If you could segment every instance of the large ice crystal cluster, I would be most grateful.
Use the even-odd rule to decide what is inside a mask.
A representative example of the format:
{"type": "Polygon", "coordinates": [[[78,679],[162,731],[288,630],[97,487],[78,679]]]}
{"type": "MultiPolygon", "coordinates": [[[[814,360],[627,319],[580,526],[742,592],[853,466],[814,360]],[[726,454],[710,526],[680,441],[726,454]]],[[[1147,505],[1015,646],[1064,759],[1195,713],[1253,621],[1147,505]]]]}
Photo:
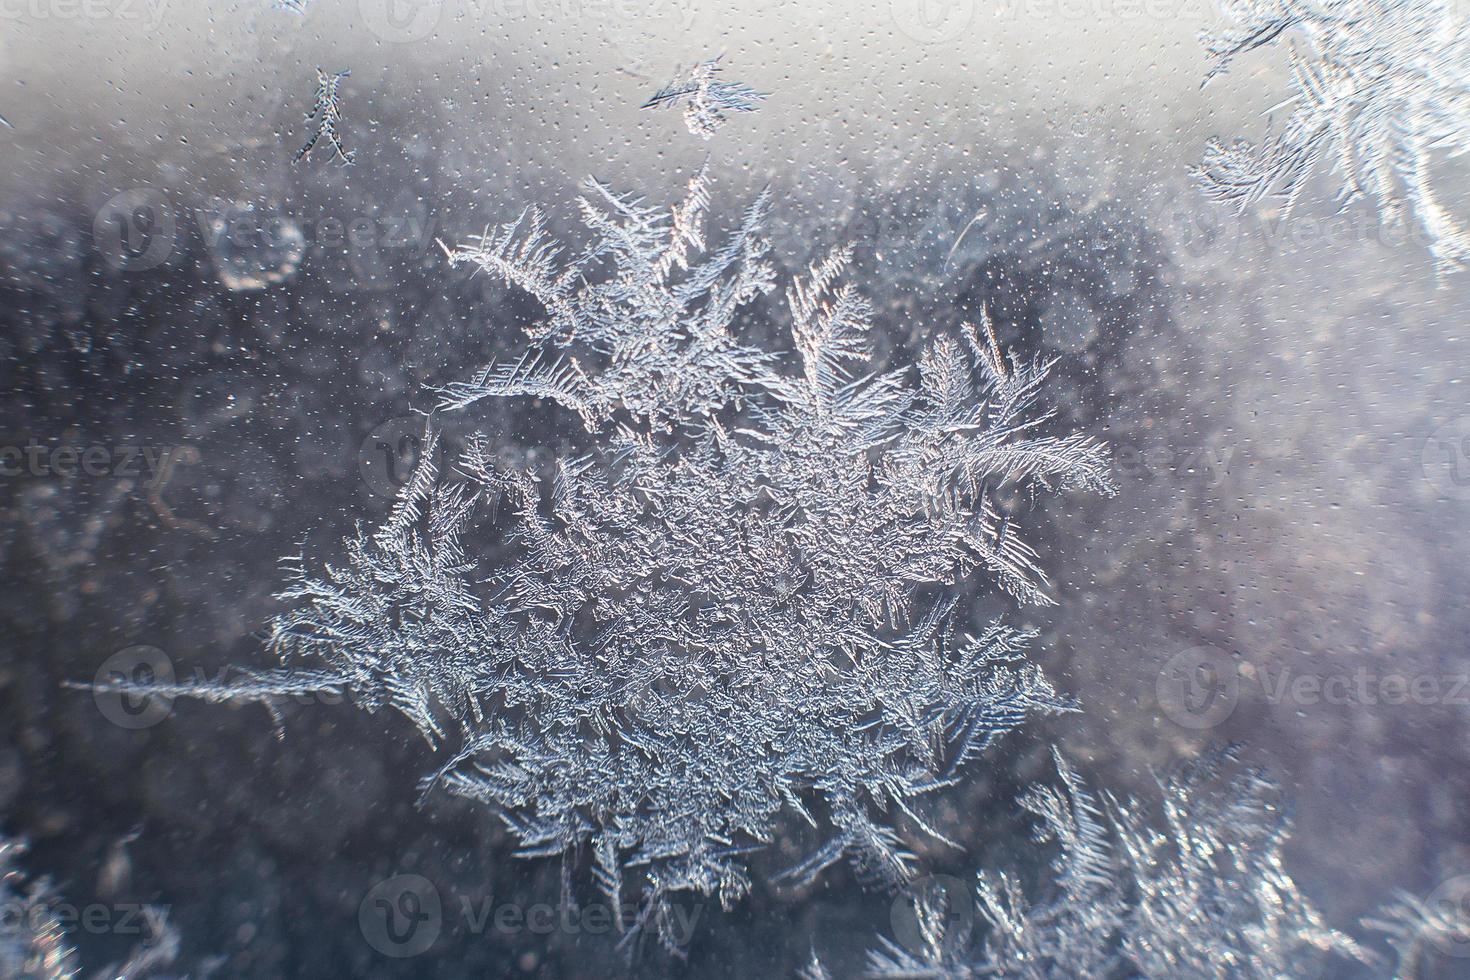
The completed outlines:
{"type": "Polygon", "coordinates": [[[1112,491],[1103,447],[1087,434],[1049,432],[1050,413],[1037,403],[1050,364],[1010,358],[985,322],[938,333],[917,365],[879,372],[868,366],[869,303],[840,279],[850,253],[838,249],[785,290],[790,351],[766,350],[741,335],[770,335],[775,277],[760,230],[768,200],[757,199],[722,245],[705,246],[708,179],[700,172],[682,202],[666,213],[592,183],[580,206],[590,239],[566,258],[537,210],[446,252],[451,262],[497,276],[533,297],[545,314],[527,330],[533,349],[440,390],[436,413],[465,411],[484,398],[529,397],[562,407],[579,425],[584,454],[562,460],[549,488],[529,472],[509,472],[473,439],[449,476],[441,471],[433,417],[419,464],[383,526],[350,538],[344,561],[298,570],[270,639],[282,666],[213,685],[179,685],[152,693],[275,702],[311,690],[345,690],[363,707],[395,707],[450,758],[425,784],[491,805],[510,826],[524,856],[590,856],[593,875],[615,907],[636,887],[640,914],[619,928],[667,936],[672,901],[681,894],[733,903],[752,887],[745,856],[791,819],[814,827],[821,843],[788,876],[803,881],[845,856],[865,879],[901,883],[912,865],[896,825],[900,816],[927,830],[923,799],[957,781],[988,745],[1032,716],[1071,707],[1025,657],[1028,632],[974,616],[961,602],[960,580],[979,577],[1023,603],[1049,602],[1038,557],[992,501],[999,489],[1112,491]],[[483,557],[491,541],[510,559],[493,566],[483,557]]]}

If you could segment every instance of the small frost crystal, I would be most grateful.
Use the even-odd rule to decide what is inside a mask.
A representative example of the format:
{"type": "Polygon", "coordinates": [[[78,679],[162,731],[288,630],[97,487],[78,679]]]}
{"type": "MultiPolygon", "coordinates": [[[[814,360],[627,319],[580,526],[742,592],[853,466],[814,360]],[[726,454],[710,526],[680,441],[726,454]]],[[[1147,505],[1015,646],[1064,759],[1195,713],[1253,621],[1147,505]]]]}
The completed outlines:
{"type": "Polygon", "coordinates": [[[1234,204],[1242,211],[1269,195],[1276,198],[1288,213],[1306,179],[1326,153],[1331,155],[1344,181],[1342,201],[1371,196],[1385,220],[1417,220],[1441,274],[1470,264],[1470,235],[1434,196],[1430,170],[1436,150],[1455,155],[1470,149],[1470,31],[1446,0],[1230,0],[1225,9],[1239,27],[1205,39],[1214,64],[1205,81],[1228,70],[1237,56],[1289,36],[1301,39],[1289,52],[1295,92],[1284,104],[1292,109],[1282,128],[1259,144],[1212,139],[1195,174],[1211,198],[1234,204]]]}
{"type": "Polygon", "coordinates": [[[696,64],[685,78],[663,88],[645,103],[642,108],[670,106],[685,102],[684,119],[690,132],[707,140],[725,123],[729,112],[754,112],[768,95],[741,83],[718,81],[715,74],[723,69],[717,58],[696,64]]]}
{"type": "Polygon", "coordinates": [[[1085,435],[1043,435],[1050,414],[1035,404],[1049,365],[1010,359],[986,323],[937,338],[916,367],[879,371],[867,364],[871,306],[840,279],[849,253],[835,252],[785,291],[793,351],[777,354],[739,340],[736,322],[752,327],[775,278],[759,230],[769,205],[762,194],[723,245],[705,250],[706,178],[700,172],[682,203],[665,213],[592,182],[580,205],[592,241],[566,261],[537,210],[446,252],[451,262],[497,276],[534,297],[546,316],[527,330],[537,349],[440,391],[440,411],[461,410],[487,398],[531,396],[563,406],[581,426],[586,455],[563,459],[549,489],[528,473],[507,473],[473,440],[456,466],[469,480],[440,479],[434,431],[386,523],[349,540],[345,561],[297,573],[271,637],[284,666],[208,691],[181,685],[165,693],[275,701],[288,691],[345,689],[363,707],[395,707],[434,745],[451,744],[449,761],[424,784],[492,805],[519,839],[522,856],[590,854],[593,875],[615,909],[634,886],[642,913],[617,927],[631,937],[647,927],[668,941],[672,899],[685,892],[733,903],[751,887],[743,854],[772,841],[782,820],[802,820],[820,835],[813,854],[787,874],[804,881],[844,856],[871,881],[900,883],[911,865],[895,825],[901,815],[925,831],[920,799],[960,779],[964,766],[1031,715],[1071,708],[1023,654],[1031,635],[994,621],[974,630],[954,588],[962,577],[980,574],[1023,602],[1047,602],[1035,554],[992,501],[999,487],[1111,490],[1102,446],[1085,435]],[[499,568],[484,568],[466,542],[501,533],[512,559],[499,568]]]}
{"type": "Polygon", "coordinates": [[[1289,833],[1275,784],[1257,770],[1221,777],[1226,764],[1235,762],[1230,749],[1195,763],[1160,785],[1162,801],[1154,815],[1140,804],[1092,794],[1058,754],[1060,785],[1031,791],[1021,803],[1039,822],[1037,840],[1057,846],[1045,899],[1029,902],[1017,877],[980,872],[975,899],[989,930],[979,947],[947,933],[943,893],[921,896],[915,904],[920,942],[912,950],[887,939],[867,957],[869,977],[972,978],[998,976],[1036,980],[1058,977],[1263,978],[1322,976],[1329,954],[1367,962],[1370,956],[1348,937],[1327,927],[1283,867],[1281,849],[1289,833]]]}
{"type": "Polygon", "coordinates": [[[346,164],[351,164],[354,154],[345,150],[338,127],[341,117],[339,90],[342,81],[351,75],[350,69],[329,74],[319,67],[316,70],[318,82],[313,107],[304,119],[315,126],[311,135],[295,156],[294,161],[299,162],[308,155],[322,138],[326,138],[333,151],[333,156],[346,164]]]}
{"type": "Polygon", "coordinates": [[[75,924],[76,908],[70,907],[70,915],[64,919],[62,913],[68,908],[46,878],[31,880],[17,864],[28,848],[24,842],[0,836],[0,977],[28,980],[71,980],[83,976],[106,980],[142,980],[163,975],[158,972],[170,966],[178,955],[179,938],[163,910],[151,906],[143,908],[143,930],[148,937],[136,945],[123,963],[110,965],[104,969],[83,974],[67,933],[67,924],[75,924]]]}
{"type": "Polygon", "coordinates": [[[1397,966],[1395,975],[1405,980],[1436,975],[1432,972],[1434,961],[1462,957],[1470,947],[1470,902],[1466,902],[1466,877],[1451,882],[1461,886],[1445,894],[1434,895],[1427,899],[1400,892],[1396,897],[1362,922],[1366,927],[1383,934],[1396,954],[1397,966]]]}
{"type": "Polygon", "coordinates": [[[26,851],[25,843],[0,836],[0,904],[7,914],[0,916],[0,977],[66,978],[76,975],[75,953],[67,939],[64,925],[53,908],[60,900],[46,880],[30,881],[17,864],[26,851]]]}

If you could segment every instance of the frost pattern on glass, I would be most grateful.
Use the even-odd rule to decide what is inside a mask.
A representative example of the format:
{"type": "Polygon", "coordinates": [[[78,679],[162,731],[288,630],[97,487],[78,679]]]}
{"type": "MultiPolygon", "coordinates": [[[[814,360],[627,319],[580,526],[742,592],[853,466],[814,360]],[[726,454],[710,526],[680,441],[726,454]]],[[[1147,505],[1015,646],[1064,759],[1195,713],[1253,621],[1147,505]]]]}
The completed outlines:
{"type": "Polygon", "coordinates": [[[718,58],[695,64],[686,76],[662,88],[641,107],[654,108],[684,104],[684,120],[690,132],[708,141],[727,120],[729,112],[754,112],[768,95],[757,91],[743,83],[718,81],[715,74],[724,69],[718,58]]]}
{"type": "Polygon", "coordinates": [[[1427,899],[1401,892],[1372,915],[1363,920],[1364,926],[1384,935],[1396,955],[1397,965],[1394,975],[1405,980],[1434,975],[1433,966],[1436,961],[1448,961],[1449,953],[1461,958],[1470,947],[1470,910],[1465,901],[1465,891],[1462,887],[1456,894],[1427,899]]]}
{"type": "Polygon", "coordinates": [[[536,210],[445,253],[534,296],[546,316],[527,330],[535,350],[440,391],[440,410],[462,409],[488,397],[532,396],[562,405],[584,430],[588,454],[561,460],[549,492],[533,474],[499,469],[482,442],[472,441],[456,465],[467,480],[440,479],[437,432],[429,425],[421,459],[383,525],[350,538],[345,559],[312,573],[298,560],[270,641],[283,666],[216,685],[178,685],[152,693],[275,702],[295,692],[344,689],[366,709],[396,708],[434,745],[453,744],[453,757],[424,783],[495,807],[529,857],[590,855],[594,878],[617,909],[632,877],[641,913],[617,927],[631,937],[650,926],[668,946],[671,899],[683,892],[735,903],[751,886],[743,854],[771,841],[779,819],[801,819],[821,833],[815,850],[784,877],[804,882],[845,856],[864,880],[892,885],[905,880],[912,861],[893,824],[902,813],[927,830],[920,799],[960,780],[964,766],[1030,716],[1073,707],[1023,655],[1032,633],[990,621],[971,634],[953,586],[977,573],[1022,602],[1049,602],[1037,557],[992,499],[1001,487],[1112,492],[1103,445],[1083,434],[1045,435],[1050,413],[1036,403],[1050,364],[1012,360],[985,322],[936,339],[916,366],[878,371],[869,363],[870,304],[839,280],[850,254],[838,249],[785,291],[793,351],[775,353],[740,342],[734,327],[757,316],[776,281],[759,228],[769,203],[760,196],[721,247],[705,250],[708,179],[702,171],[667,214],[592,182],[579,205],[592,240],[568,261],[536,210]],[[465,545],[482,520],[504,529],[512,560],[487,570],[465,545]]]}
{"type": "Polygon", "coordinates": [[[1037,840],[1057,847],[1043,899],[1029,900],[1016,874],[981,871],[975,895],[988,931],[979,946],[949,932],[942,890],[915,898],[919,948],[906,948],[888,938],[868,954],[868,976],[954,978],[998,976],[1037,980],[1062,976],[1135,976],[1169,978],[1321,976],[1330,955],[1369,962],[1372,957],[1347,936],[1328,928],[1283,867],[1281,851],[1289,832],[1276,785],[1258,770],[1243,770],[1227,779],[1221,775],[1235,753],[1228,749],[1199,760],[1160,784],[1161,800],[1156,813],[1136,802],[1091,793],[1058,753],[1059,785],[1037,788],[1022,797],[1022,806],[1038,819],[1037,840]]]}
{"type": "Polygon", "coordinates": [[[329,74],[319,67],[316,69],[317,87],[312,108],[304,119],[315,127],[307,141],[295,155],[294,162],[299,162],[311,153],[320,140],[325,138],[333,151],[333,158],[341,160],[344,165],[352,163],[354,154],[345,149],[338,126],[342,118],[339,91],[342,81],[351,75],[350,69],[329,74]]]}
{"type": "Polygon", "coordinates": [[[1293,36],[1304,42],[1289,49],[1294,94],[1280,106],[1291,110],[1283,126],[1260,142],[1211,140],[1195,175],[1211,198],[1246,209],[1269,195],[1288,213],[1312,170],[1329,153],[1343,180],[1340,201],[1371,197],[1385,221],[1416,220],[1441,274],[1470,264],[1470,234],[1436,198],[1430,174],[1436,150],[1456,155],[1470,149],[1470,30],[1446,0],[1230,0],[1225,9],[1236,26],[1205,38],[1213,64],[1205,81],[1227,71],[1239,55],[1293,36]]]}
{"type": "Polygon", "coordinates": [[[68,978],[75,974],[75,953],[67,940],[63,925],[53,909],[58,897],[47,880],[30,881],[17,864],[27,847],[23,842],[0,837],[0,901],[8,912],[0,918],[0,976],[9,977],[68,978]]]}
{"type": "MultiPolygon", "coordinates": [[[[33,980],[70,980],[83,975],[76,952],[68,938],[66,924],[58,910],[62,897],[46,878],[32,879],[17,864],[27,851],[25,842],[0,836],[0,923],[0,977],[33,980]]],[[[150,906],[143,909],[143,928],[150,938],[134,947],[125,961],[85,975],[112,980],[141,980],[161,976],[157,971],[172,965],[178,954],[179,938],[162,909],[150,906]]]]}

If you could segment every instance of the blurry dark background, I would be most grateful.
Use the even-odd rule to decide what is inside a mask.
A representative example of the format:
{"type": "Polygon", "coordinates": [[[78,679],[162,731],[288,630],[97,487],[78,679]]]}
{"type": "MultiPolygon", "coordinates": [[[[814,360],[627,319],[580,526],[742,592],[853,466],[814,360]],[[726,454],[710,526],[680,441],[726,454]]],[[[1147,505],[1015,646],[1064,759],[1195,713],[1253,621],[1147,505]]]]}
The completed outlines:
{"type": "MultiPolygon", "coordinates": [[[[158,725],[126,730],[64,680],[89,680],[110,657],[140,644],[163,651],[183,677],[264,662],[259,641],[286,554],[332,560],[343,535],[386,509],[379,442],[398,439],[440,384],[520,347],[531,304],[485,278],[448,268],[438,248],[540,201],[558,232],[575,241],[574,198],[586,175],[670,204],[705,159],[716,176],[714,227],[725,227],[763,184],[776,192],[770,239],[787,272],[845,240],[857,248],[857,281],[879,310],[878,359],[901,364],[930,338],[989,308],[1008,345],[1059,360],[1051,390],[1065,425],[1089,428],[1117,449],[1120,496],[1020,501],[1060,605],[1027,611],[978,595],[975,620],[1001,613],[1044,629],[1037,659],[1085,709],[1007,740],[937,812],[966,854],[915,841],[935,874],[1042,862],[1013,803],[1027,781],[1051,776],[1046,746],[1056,741],[1096,785],[1147,795],[1152,774],[1214,742],[1233,739],[1284,782],[1296,825],[1289,866],[1335,927],[1348,929],[1400,888],[1421,896],[1470,867],[1467,703],[1463,566],[1470,502],[1470,414],[1462,392],[1470,273],[1436,282],[1425,251],[1361,204],[1336,212],[1331,177],[1316,178],[1290,222],[1230,217],[1200,199],[1184,173],[1211,134],[1260,136],[1260,112],[1286,93],[1286,70],[1267,56],[1202,94],[1197,32],[1215,13],[1185,2],[1166,16],[1113,6],[953,5],[937,20],[898,0],[867,5],[687,2],[426,4],[399,21],[373,0],[280,11],[263,1],[197,9],[119,1],[87,10],[57,3],[7,15],[1,47],[0,260],[0,445],[153,452],[137,474],[0,476],[0,829],[33,841],[29,867],[52,875],[72,904],[159,902],[183,934],[181,969],[244,977],[606,975],[624,967],[607,936],[474,930],[459,909],[560,900],[558,863],[513,860],[495,816],[438,794],[419,807],[416,782],[440,761],[399,718],[338,705],[288,706],[281,740],[264,710],[181,703],[158,725]],[[728,76],[773,94],[706,144],[686,133],[677,113],[636,109],[682,63],[724,52],[728,76]],[[432,880],[446,904],[444,933],[423,956],[394,961],[365,941],[357,911],[375,884],[407,872],[432,880]],[[1159,679],[1180,654],[1202,647],[1239,666],[1238,704],[1214,725],[1193,728],[1161,706],[1159,679]],[[1266,696],[1280,674],[1436,678],[1444,695],[1430,704],[1324,704],[1266,696]],[[342,87],[343,135],[357,162],[341,168],[322,150],[295,166],[318,66],[354,72],[342,87]]],[[[811,893],[781,893],[758,883],[793,844],[757,860],[757,890],[734,913],[702,908],[687,963],[645,949],[632,970],[649,976],[786,976],[816,948],[840,974],[854,971],[891,907],[837,868],[811,893]]],[[[508,458],[543,466],[571,431],[548,406],[506,403],[452,422],[451,438],[477,428],[508,458]]],[[[77,931],[88,963],[122,955],[128,936],[77,931]]],[[[1464,195],[1464,173],[1446,164],[1446,197],[1464,195]]]]}

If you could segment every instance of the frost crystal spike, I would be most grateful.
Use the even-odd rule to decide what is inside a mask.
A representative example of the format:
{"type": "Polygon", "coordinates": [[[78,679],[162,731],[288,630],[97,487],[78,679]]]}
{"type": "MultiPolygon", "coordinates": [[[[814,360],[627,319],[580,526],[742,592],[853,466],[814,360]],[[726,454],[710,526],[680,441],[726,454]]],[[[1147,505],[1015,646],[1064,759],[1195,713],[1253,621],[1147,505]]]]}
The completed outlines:
{"type": "MultiPolygon", "coordinates": [[[[1433,976],[1435,960],[1448,965],[1452,958],[1460,958],[1470,945],[1470,904],[1466,900],[1466,888],[1451,888],[1427,899],[1400,892],[1373,915],[1363,919],[1363,926],[1384,935],[1396,955],[1396,977],[1409,980],[1433,976]]],[[[1460,876],[1449,884],[1463,883],[1465,876],[1460,876]]]]}
{"type": "Polygon", "coordinates": [[[1230,0],[1225,9],[1237,26],[1205,39],[1213,63],[1205,82],[1227,71],[1238,56],[1286,37],[1300,39],[1289,50],[1294,94],[1279,107],[1291,109],[1283,125],[1260,142],[1211,140],[1194,174],[1211,198],[1232,204],[1241,212],[1269,196],[1288,214],[1307,178],[1327,154],[1343,179],[1340,201],[1373,198],[1384,221],[1417,221],[1440,274],[1470,265],[1470,235],[1435,197],[1430,174],[1436,152],[1454,156],[1470,150],[1470,29],[1446,0],[1230,0]]]}
{"type": "Polygon", "coordinates": [[[176,929],[168,922],[166,908],[144,906],[141,925],[133,928],[144,933],[146,938],[134,946],[125,961],[83,974],[66,928],[78,919],[75,907],[66,904],[47,878],[31,879],[18,865],[28,848],[25,842],[0,836],[0,928],[0,977],[24,980],[75,980],[80,976],[107,978],[111,980],[157,980],[176,975],[169,969],[178,955],[180,938],[176,929]]]}
{"type": "Polygon", "coordinates": [[[707,140],[727,121],[727,112],[754,112],[768,95],[741,83],[718,81],[715,74],[723,69],[718,58],[696,64],[686,77],[663,88],[647,101],[641,108],[654,108],[685,103],[684,120],[690,132],[707,140]]]}
{"type": "Polygon", "coordinates": [[[350,69],[329,74],[319,67],[316,70],[318,80],[314,103],[305,120],[315,126],[313,133],[295,156],[294,162],[299,162],[309,154],[322,138],[326,138],[333,151],[333,156],[348,165],[353,162],[353,153],[347,151],[342,142],[338,126],[341,120],[339,89],[342,81],[350,75],[350,69]]]}
{"type": "Polygon", "coordinates": [[[1037,840],[1056,848],[1047,886],[1036,900],[1028,898],[1019,875],[981,871],[973,898],[980,940],[955,932],[950,923],[969,917],[946,915],[949,896],[938,890],[913,896],[918,938],[906,945],[887,939],[868,953],[867,977],[955,980],[996,976],[1028,980],[1051,980],[1058,977],[1259,978],[1322,976],[1331,956],[1371,963],[1373,957],[1347,936],[1329,929],[1284,869],[1281,852],[1289,832],[1276,785],[1258,770],[1239,771],[1234,750],[1227,748],[1189,766],[1162,783],[1156,808],[1092,793],[1059,755],[1055,758],[1061,784],[1032,790],[1020,802],[1038,821],[1037,840]]]}

